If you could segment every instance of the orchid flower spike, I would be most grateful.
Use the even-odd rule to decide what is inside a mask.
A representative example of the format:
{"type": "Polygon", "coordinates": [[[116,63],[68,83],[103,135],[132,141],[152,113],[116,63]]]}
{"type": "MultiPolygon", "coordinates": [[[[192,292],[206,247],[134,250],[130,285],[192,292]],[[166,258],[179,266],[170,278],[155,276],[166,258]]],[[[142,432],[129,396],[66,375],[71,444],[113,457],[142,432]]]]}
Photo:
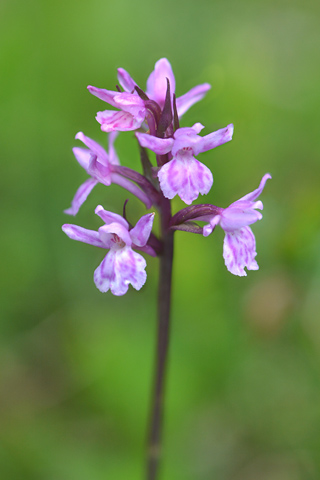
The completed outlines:
{"type": "MultiPolygon", "coordinates": [[[[120,92],[97,88],[92,86],[88,86],[88,90],[94,95],[121,111],[107,110],[97,113],[96,119],[101,125],[101,129],[106,132],[117,131],[125,131],[136,130],[142,126],[146,118],[148,109],[145,101],[137,94],[136,90],[137,84],[125,69],[118,68],[118,80],[125,92],[120,92]]],[[[156,102],[161,109],[163,108],[165,101],[167,89],[167,79],[169,80],[171,93],[171,103],[175,89],[175,78],[170,63],[166,58],[162,58],[155,64],[155,68],[148,78],[146,94],[149,100],[156,102]]],[[[211,87],[208,83],[204,83],[193,88],[190,91],[176,99],[176,103],[178,116],[182,116],[193,104],[201,100],[211,87]]]]}
{"type": "Polygon", "coordinates": [[[152,203],[146,194],[140,190],[140,188],[130,181],[122,177],[117,173],[113,172],[113,166],[119,165],[119,160],[113,145],[118,133],[114,132],[109,135],[109,153],[106,152],[98,143],[86,136],[82,132],[78,132],[75,138],[80,140],[89,148],[74,147],[73,152],[77,161],[86,171],[91,176],[78,189],[71,203],[71,207],[63,212],[75,216],[91,191],[99,182],[108,186],[112,183],[117,184],[126,189],[136,196],[149,208],[152,203]]]}
{"type": "Polygon", "coordinates": [[[62,230],[72,239],[109,250],[105,257],[94,273],[94,281],[98,289],[102,292],[106,292],[110,289],[113,294],[119,296],[124,295],[128,290],[130,283],[136,290],[140,290],[146,281],[146,261],[141,255],[133,251],[133,248],[138,249],[153,256],[157,256],[155,252],[147,243],[153,226],[154,213],[143,215],[131,230],[127,221],[119,215],[105,210],[100,204],[94,211],[106,223],[96,231],[90,230],[74,225],[68,224],[62,225],[62,230]]]}
{"type": "Polygon", "coordinates": [[[203,235],[208,236],[218,223],[225,232],[223,251],[223,255],[227,269],[234,275],[243,276],[247,276],[244,266],[249,270],[258,270],[259,267],[255,259],[256,255],[256,244],[254,234],[249,226],[262,218],[262,214],[255,209],[263,210],[263,206],[262,201],[256,200],[262,192],[265,186],[267,180],[272,178],[270,174],[265,174],[262,179],[257,189],[241,198],[225,209],[221,208],[217,209],[218,213],[208,218],[209,222],[203,229],[203,235]]]}
{"type": "Polygon", "coordinates": [[[224,128],[203,137],[197,134],[205,127],[197,122],[193,127],[185,128],[178,128],[174,133],[172,138],[159,138],[148,134],[136,132],[136,135],[141,146],[148,148],[160,156],[171,152],[172,159],[161,167],[158,172],[158,176],[161,189],[165,197],[171,199],[177,195],[188,205],[198,198],[199,193],[203,194],[207,194],[210,190],[213,183],[213,177],[211,171],[193,156],[214,148],[231,140],[233,133],[233,125],[231,124],[224,128]]]}

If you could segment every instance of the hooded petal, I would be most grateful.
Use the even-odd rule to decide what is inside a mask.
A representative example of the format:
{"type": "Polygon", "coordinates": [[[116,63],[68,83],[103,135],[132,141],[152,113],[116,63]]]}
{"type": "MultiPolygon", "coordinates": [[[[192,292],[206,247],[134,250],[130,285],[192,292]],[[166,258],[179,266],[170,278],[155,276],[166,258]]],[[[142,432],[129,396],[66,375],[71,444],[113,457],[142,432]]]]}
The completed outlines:
{"type": "Polygon", "coordinates": [[[245,267],[249,270],[258,270],[259,267],[255,259],[256,254],[256,245],[255,238],[250,228],[251,227],[244,227],[233,232],[226,233],[224,241],[223,251],[223,255],[227,269],[234,275],[242,276],[246,276],[247,274],[243,267],[245,267]]]}
{"type": "Polygon", "coordinates": [[[117,222],[114,222],[107,225],[103,225],[103,226],[99,228],[99,236],[102,241],[108,248],[117,250],[124,247],[125,245],[130,246],[132,245],[132,241],[128,231],[126,227],[117,222]]]}
{"type": "Polygon", "coordinates": [[[241,201],[254,201],[262,192],[265,186],[267,179],[271,179],[272,178],[270,174],[269,175],[268,173],[263,176],[259,186],[257,189],[241,198],[236,202],[234,203],[237,203],[241,201]]]}
{"type": "Polygon", "coordinates": [[[118,68],[118,80],[123,89],[127,92],[128,92],[132,93],[134,90],[136,85],[137,85],[135,81],[132,78],[127,71],[122,68],[118,68]]]}
{"type": "Polygon", "coordinates": [[[144,119],[134,117],[131,113],[129,113],[122,111],[117,111],[105,110],[107,111],[97,112],[96,120],[101,124],[101,130],[106,132],[121,131],[129,131],[134,130],[139,128],[143,122],[144,119]]]}
{"type": "Polygon", "coordinates": [[[200,139],[193,148],[194,155],[212,149],[229,141],[232,139],[233,131],[233,125],[231,124],[226,127],[203,137],[199,137],[200,139]]]}
{"type": "Polygon", "coordinates": [[[100,240],[99,233],[95,231],[89,230],[75,225],[67,224],[62,225],[62,229],[71,239],[75,240],[92,245],[102,248],[106,248],[105,247],[104,243],[100,240]]]}
{"type": "Polygon", "coordinates": [[[150,75],[147,81],[147,89],[146,93],[149,98],[155,101],[163,108],[165,100],[167,89],[167,77],[170,84],[171,98],[175,90],[175,78],[172,69],[171,65],[165,57],[156,62],[154,71],[150,75]]]}
{"type": "Polygon", "coordinates": [[[112,212],[107,211],[100,205],[98,205],[95,210],[95,212],[105,223],[107,225],[114,222],[119,223],[123,226],[128,230],[129,229],[129,225],[127,221],[121,216],[112,212]]]}
{"type": "Polygon", "coordinates": [[[228,232],[237,230],[245,226],[251,225],[262,218],[262,214],[254,209],[258,208],[261,209],[263,208],[262,201],[254,202],[237,202],[225,209],[221,215],[221,219],[220,224],[224,231],[228,232]]]}
{"type": "Polygon", "coordinates": [[[144,258],[129,247],[125,247],[116,251],[110,250],[102,262],[94,273],[94,280],[97,287],[101,292],[105,292],[110,289],[113,294],[118,296],[123,295],[127,292],[130,282],[136,290],[139,290],[144,284],[146,280],[146,271],[145,273],[146,262],[144,258]]]}
{"type": "Polygon", "coordinates": [[[145,246],[149,238],[152,229],[154,217],[155,213],[150,213],[141,217],[137,223],[134,228],[131,229],[129,233],[133,243],[139,247],[145,246]]]}
{"type": "Polygon", "coordinates": [[[196,123],[191,127],[182,127],[177,129],[174,134],[174,137],[176,140],[181,137],[186,138],[184,137],[191,137],[195,136],[198,137],[198,135],[203,128],[205,128],[200,122],[196,123]]]}
{"type": "Polygon", "coordinates": [[[78,189],[72,201],[71,206],[71,207],[65,210],[64,209],[64,213],[75,216],[78,212],[80,208],[87,198],[89,194],[98,182],[95,178],[90,178],[84,182],[78,189]]]}
{"type": "Polygon", "coordinates": [[[171,199],[178,194],[181,199],[187,204],[190,204],[198,197],[199,193],[204,194],[208,194],[213,182],[212,172],[204,165],[190,155],[179,155],[160,168],[158,175],[161,189],[165,197],[171,199]]]}
{"type": "Polygon", "coordinates": [[[171,151],[172,147],[174,143],[174,139],[170,138],[159,138],[149,134],[136,132],[136,135],[138,139],[141,146],[148,148],[156,153],[156,154],[163,155],[171,151]]]}
{"type": "Polygon", "coordinates": [[[209,89],[211,88],[211,85],[207,83],[196,86],[190,90],[190,91],[176,99],[176,103],[178,115],[180,117],[195,103],[201,100],[209,89]]]}

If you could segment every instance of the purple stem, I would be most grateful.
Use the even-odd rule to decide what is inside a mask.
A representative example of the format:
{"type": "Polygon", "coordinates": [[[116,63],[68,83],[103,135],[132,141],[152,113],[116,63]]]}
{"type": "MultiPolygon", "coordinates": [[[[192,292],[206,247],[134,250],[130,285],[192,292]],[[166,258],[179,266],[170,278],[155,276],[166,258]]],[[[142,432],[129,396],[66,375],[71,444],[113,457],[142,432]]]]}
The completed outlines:
{"type": "Polygon", "coordinates": [[[137,183],[144,192],[151,200],[152,204],[158,206],[161,199],[161,195],[147,178],[139,173],[127,167],[122,166],[118,165],[113,165],[112,168],[113,173],[120,175],[128,179],[137,183]]]}
{"type": "Polygon", "coordinates": [[[146,480],[158,480],[159,464],[161,457],[161,444],[164,402],[164,392],[166,373],[168,348],[169,344],[170,322],[171,289],[172,273],[173,249],[173,236],[174,232],[170,230],[171,212],[171,207],[170,200],[162,197],[160,212],[161,214],[161,229],[163,248],[160,258],[160,271],[158,295],[158,322],[157,343],[153,390],[150,416],[148,438],[147,467],[146,480]]]}

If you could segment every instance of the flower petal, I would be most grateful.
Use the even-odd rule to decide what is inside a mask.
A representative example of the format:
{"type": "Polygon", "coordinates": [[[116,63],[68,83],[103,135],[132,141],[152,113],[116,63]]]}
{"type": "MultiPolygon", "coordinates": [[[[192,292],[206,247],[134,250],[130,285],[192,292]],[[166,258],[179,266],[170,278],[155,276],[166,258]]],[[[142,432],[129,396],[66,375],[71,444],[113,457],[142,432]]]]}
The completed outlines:
{"type": "Polygon", "coordinates": [[[113,222],[103,226],[99,228],[99,235],[101,240],[108,248],[117,250],[124,247],[124,244],[128,246],[132,246],[132,241],[127,228],[121,224],[117,222],[113,222]]]}
{"type": "Polygon", "coordinates": [[[134,90],[136,85],[137,85],[135,81],[132,78],[127,71],[122,68],[118,68],[118,80],[123,89],[127,92],[128,92],[132,93],[134,90]]]}
{"type": "Polygon", "coordinates": [[[113,281],[115,277],[114,266],[116,254],[116,251],[110,250],[97,268],[94,273],[94,281],[97,288],[102,292],[106,292],[110,289],[110,285],[112,281],[113,281]]]}
{"type": "Polygon", "coordinates": [[[165,57],[156,62],[154,71],[150,75],[147,81],[147,89],[146,93],[149,98],[155,101],[163,108],[165,100],[167,89],[167,77],[170,84],[171,97],[175,91],[175,78],[172,69],[171,65],[165,57]]]}
{"type": "Polygon", "coordinates": [[[145,110],[145,105],[143,100],[136,94],[122,92],[117,94],[114,98],[115,106],[118,108],[133,114],[135,114],[137,110],[145,110]]]}
{"type": "Polygon", "coordinates": [[[128,291],[129,284],[131,283],[134,288],[139,291],[146,281],[146,271],[145,273],[146,262],[144,258],[129,247],[125,247],[116,251],[110,250],[104,259],[94,273],[94,280],[97,287],[101,292],[105,292],[110,289],[113,294],[118,296],[123,295],[128,291]]]}
{"type": "Polygon", "coordinates": [[[203,137],[200,137],[200,139],[193,148],[194,155],[212,149],[229,141],[232,139],[233,131],[233,124],[231,124],[226,127],[203,137]]]}
{"type": "Polygon", "coordinates": [[[251,202],[236,202],[224,210],[221,216],[220,226],[227,232],[231,232],[254,223],[257,221],[262,219],[262,215],[261,212],[256,211],[255,208],[263,208],[262,203],[259,201],[255,203],[251,202]]]}
{"type": "Polygon", "coordinates": [[[154,217],[155,213],[150,213],[141,217],[135,226],[135,227],[130,230],[129,233],[133,243],[138,246],[141,247],[145,246],[149,238],[152,229],[154,217]]]}
{"type": "Polygon", "coordinates": [[[98,159],[95,155],[93,156],[92,156],[89,163],[88,172],[90,175],[101,183],[108,186],[112,183],[111,177],[111,169],[110,164],[104,165],[98,161],[98,159]]]}
{"type": "Polygon", "coordinates": [[[86,136],[81,132],[78,132],[75,137],[77,139],[81,140],[89,149],[94,154],[98,157],[99,157],[99,161],[105,165],[108,165],[109,161],[107,152],[96,142],[90,138],[86,136]]]}
{"type": "Polygon", "coordinates": [[[80,147],[75,147],[71,150],[73,150],[73,154],[75,155],[76,159],[81,166],[87,171],[88,171],[89,163],[92,156],[92,154],[88,149],[80,147]]]}
{"type": "Polygon", "coordinates": [[[150,134],[142,133],[137,132],[136,135],[138,139],[141,146],[148,148],[156,153],[156,154],[163,155],[171,151],[174,141],[172,138],[167,138],[165,139],[156,137],[150,134]]]}
{"type": "Polygon", "coordinates": [[[237,201],[254,201],[262,192],[265,186],[267,180],[272,178],[270,174],[269,175],[268,173],[263,176],[259,186],[257,189],[241,198],[237,201]]]}
{"type": "Polygon", "coordinates": [[[245,267],[249,270],[258,270],[259,267],[255,259],[256,254],[256,245],[255,238],[250,228],[251,227],[244,227],[239,230],[233,231],[235,232],[226,233],[224,241],[223,251],[223,255],[227,268],[232,274],[240,276],[246,276],[247,274],[243,267],[245,267]]]}
{"type": "Polygon", "coordinates": [[[207,236],[211,234],[215,227],[219,224],[221,217],[220,215],[215,215],[214,217],[210,219],[210,223],[204,226],[203,229],[203,236],[207,237],[207,236]]]}
{"type": "Polygon", "coordinates": [[[115,149],[114,144],[116,137],[117,139],[118,133],[117,131],[113,131],[112,133],[111,131],[108,138],[109,142],[109,146],[108,150],[109,158],[109,162],[114,165],[120,165],[120,162],[115,149]]]}
{"type": "Polygon", "coordinates": [[[143,122],[144,119],[134,117],[131,113],[129,113],[122,111],[117,111],[106,110],[97,113],[96,119],[101,125],[101,130],[106,132],[119,131],[129,131],[134,130],[139,128],[143,122]]]}
{"type": "Polygon", "coordinates": [[[98,232],[80,227],[76,225],[68,224],[63,224],[62,229],[71,239],[75,240],[92,245],[102,248],[106,248],[105,247],[104,243],[100,240],[98,232]]]}
{"type": "Polygon", "coordinates": [[[98,205],[95,210],[95,213],[104,221],[106,225],[116,222],[116,223],[120,223],[123,226],[128,230],[129,229],[129,225],[127,221],[121,216],[115,213],[107,211],[100,205],[98,205]]]}
{"type": "Polygon", "coordinates": [[[87,87],[90,93],[114,107],[116,106],[114,101],[114,97],[120,93],[116,91],[112,91],[104,89],[100,89],[96,87],[90,86],[87,87]]]}
{"type": "Polygon", "coordinates": [[[211,85],[207,83],[193,87],[190,91],[176,99],[176,103],[178,115],[180,117],[195,103],[201,100],[209,89],[211,88],[211,85]]]}
{"type": "Polygon", "coordinates": [[[75,216],[78,212],[80,208],[87,198],[90,193],[94,187],[98,182],[95,178],[90,178],[84,182],[78,189],[72,201],[71,206],[71,207],[65,210],[64,209],[64,213],[75,216]]]}
{"type": "Polygon", "coordinates": [[[212,186],[213,180],[212,173],[207,167],[191,156],[185,158],[181,155],[176,157],[160,168],[158,175],[161,189],[165,197],[171,199],[178,194],[185,203],[189,205],[198,197],[199,193],[203,194],[207,194],[212,186]]]}

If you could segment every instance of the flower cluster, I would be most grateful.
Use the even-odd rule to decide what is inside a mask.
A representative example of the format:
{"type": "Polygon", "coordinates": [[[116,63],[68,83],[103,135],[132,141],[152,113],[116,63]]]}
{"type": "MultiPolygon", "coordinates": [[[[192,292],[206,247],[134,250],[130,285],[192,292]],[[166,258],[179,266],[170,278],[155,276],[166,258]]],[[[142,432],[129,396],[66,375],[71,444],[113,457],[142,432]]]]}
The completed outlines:
{"type": "MultiPolygon", "coordinates": [[[[125,69],[118,68],[118,81],[120,85],[115,91],[88,86],[90,92],[115,109],[98,112],[96,118],[103,132],[109,132],[109,148],[107,152],[97,143],[80,132],[75,136],[88,148],[74,147],[73,152],[77,161],[86,171],[90,177],[78,189],[69,208],[64,212],[75,216],[95,185],[100,182],[105,185],[118,184],[139,199],[148,209],[154,206],[165,220],[162,224],[169,231],[179,230],[210,235],[218,223],[225,232],[223,255],[228,270],[235,275],[246,276],[245,266],[248,270],[255,270],[259,268],[255,259],[256,253],[255,238],[249,226],[261,218],[262,201],[257,201],[270,174],[264,175],[258,188],[235,202],[225,209],[207,204],[190,205],[200,196],[209,193],[213,183],[213,177],[209,168],[194,157],[232,140],[233,130],[232,124],[204,136],[199,135],[204,127],[200,122],[190,127],[180,127],[181,117],[192,105],[202,99],[211,86],[207,83],[196,86],[184,95],[175,98],[175,79],[170,63],[164,58],[157,62],[147,81],[146,89],[142,90],[125,69]],[[136,130],[136,136],[140,146],[143,174],[121,165],[113,146],[118,132],[136,130]],[[188,206],[172,216],[169,203],[177,195],[188,206]],[[147,148],[155,153],[157,166],[152,165],[147,154],[147,148]],[[198,226],[197,221],[207,222],[204,227],[198,226]]],[[[161,255],[162,243],[152,232],[154,212],[141,217],[133,228],[124,216],[104,210],[100,204],[94,212],[106,223],[96,231],[69,224],[63,225],[63,230],[70,238],[109,250],[94,274],[94,280],[98,289],[103,292],[110,290],[115,295],[126,294],[130,283],[138,291],[146,281],[146,262],[143,256],[133,250],[137,249],[152,256],[161,255]]]]}

